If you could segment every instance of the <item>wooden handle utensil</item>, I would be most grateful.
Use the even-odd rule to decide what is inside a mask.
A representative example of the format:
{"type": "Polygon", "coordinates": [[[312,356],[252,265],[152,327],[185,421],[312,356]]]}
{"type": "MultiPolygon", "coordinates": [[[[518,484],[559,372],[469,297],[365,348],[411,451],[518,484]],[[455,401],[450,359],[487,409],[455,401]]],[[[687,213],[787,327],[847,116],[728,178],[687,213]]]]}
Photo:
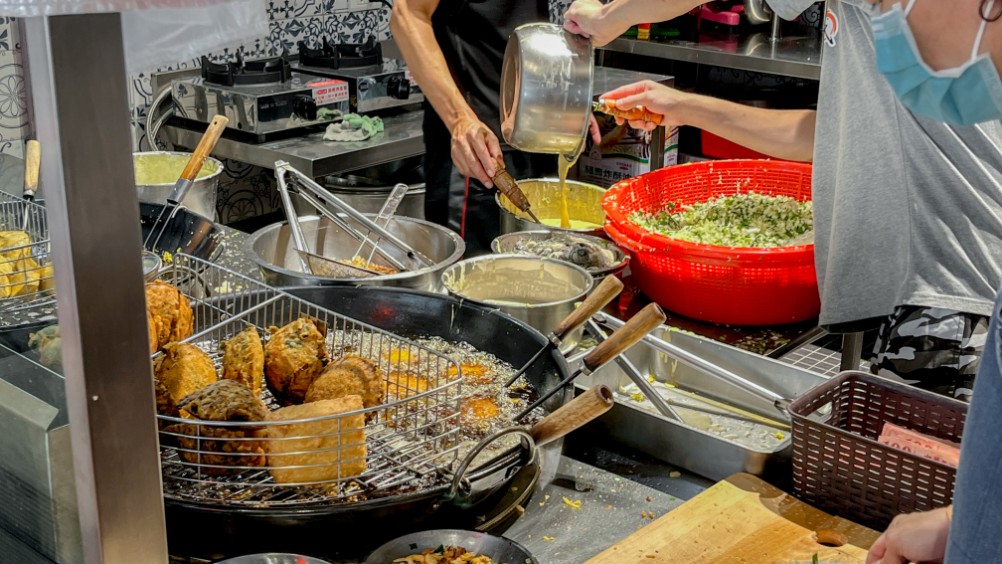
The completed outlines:
{"type": "Polygon", "coordinates": [[[547,416],[532,427],[530,433],[535,441],[537,448],[554,441],[583,426],[609,411],[614,404],[614,398],[611,389],[604,385],[596,385],[547,416]]]}
{"type": "Polygon", "coordinates": [[[181,202],[200,172],[206,159],[213,150],[225,129],[228,123],[228,118],[221,115],[215,115],[210,123],[188,161],[171,194],[168,198],[169,203],[177,205],[181,202]]]}
{"type": "Polygon", "coordinates": [[[666,318],[665,314],[657,304],[651,303],[633,317],[622,327],[618,329],[607,339],[601,342],[582,362],[589,371],[594,371],[638,342],[659,325],[665,322],[666,318]]]}
{"type": "Polygon", "coordinates": [[[25,165],[23,189],[23,197],[28,200],[32,200],[38,188],[40,167],[40,143],[36,140],[28,140],[25,149],[25,165]]]}
{"type": "Polygon", "coordinates": [[[614,276],[606,276],[602,281],[587,297],[583,302],[553,329],[553,336],[559,340],[563,339],[570,333],[582,325],[590,318],[611,302],[622,290],[624,286],[622,282],[614,276]]]}

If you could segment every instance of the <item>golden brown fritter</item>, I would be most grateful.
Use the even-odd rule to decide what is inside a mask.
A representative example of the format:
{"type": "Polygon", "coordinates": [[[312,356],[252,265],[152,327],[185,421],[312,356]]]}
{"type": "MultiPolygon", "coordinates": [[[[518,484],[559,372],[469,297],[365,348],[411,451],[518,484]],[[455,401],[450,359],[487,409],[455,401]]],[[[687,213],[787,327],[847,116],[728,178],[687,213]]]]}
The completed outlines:
{"type": "Polygon", "coordinates": [[[450,366],[448,370],[448,374],[452,380],[461,372],[464,383],[476,385],[487,385],[492,383],[495,375],[486,367],[480,364],[472,363],[464,363],[458,366],[450,366]]]}
{"type": "Polygon", "coordinates": [[[490,397],[469,397],[461,400],[461,423],[464,428],[480,431],[487,431],[500,415],[500,409],[495,398],[490,397]]]}
{"type": "Polygon", "coordinates": [[[217,374],[211,358],[197,346],[183,343],[169,343],[163,347],[164,353],[156,359],[154,365],[155,377],[161,381],[174,402],[178,403],[186,396],[217,381],[217,374]]]}
{"type": "Polygon", "coordinates": [[[220,345],[224,353],[222,364],[222,379],[236,381],[244,385],[258,397],[261,393],[263,384],[264,364],[264,348],[256,327],[250,326],[220,345]]]}
{"type": "MultiPolygon", "coordinates": [[[[332,417],[316,421],[268,426],[266,446],[269,470],[276,483],[293,483],[327,482],[351,478],[362,474],[366,469],[367,448],[363,414],[351,414],[338,417],[332,417]],[[304,438],[281,440],[288,437],[300,437],[304,438]]],[[[358,411],[363,408],[362,398],[354,395],[332,400],[324,400],[296,406],[285,407],[268,414],[268,421],[276,422],[318,417],[358,411]]]]}
{"type": "Polygon", "coordinates": [[[369,408],[383,403],[384,385],[384,380],[377,364],[371,360],[359,356],[349,355],[336,362],[330,364],[310,386],[305,397],[306,403],[326,399],[336,399],[352,395],[358,395],[362,397],[364,407],[369,408]]]}
{"type": "Polygon", "coordinates": [[[272,336],[264,347],[265,357],[265,371],[269,388],[282,405],[290,405],[302,403],[311,384],[319,376],[328,360],[328,356],[325,335],[318,327],[319,321],[304,317],[279,328],[271,328],[272,336]]]}
{"type": "MultiPolygon", "coordinates": [[[[249,439],[257,439],[263,436],[262,426],[223,427],[201,424],[176,424],[167,429],[182,436],[173,437],[179,447],[179,456],[188,463],[198,465],[201,472],[211,475],[224,474],[242,469],[237,467],[261,467],[267,462],[262,441],[249,439]]],[[[265,420],[269,412],[263,402],[242,384],[229,380],[220,380],[184,397],[178,404],[179,408],[191,414],[193,418],[205,421],[255,422],[265,420]]]]}
{"type": "Polygon", "coordinates": [[[39,269],[39,291],[47,291],[54,290],[55,286],[54,271],[52,264],[46,264],[39,269]]]}
{"type": "Polygon", "coordinates": [[[184,340],[193,334],[193,314],[189,300],[175,287],[163,281],[157,280],[146,284],[146,301],[151,340],[151,352],[158,350],[168,343],[184,340]],[[156,337],[155,343],[152,338],[155,333],[156,337]]]}
{"type": "MultiPolygon", "coordinates": [[[[173,417],[179,417],[180,413],[175,402],[164,384],[158,378],[154,377],[154,385],[156,408],[158,414],[173,417]]],[[[158,423],[161,428],[165,425],[162,423],[158,423]]]]}

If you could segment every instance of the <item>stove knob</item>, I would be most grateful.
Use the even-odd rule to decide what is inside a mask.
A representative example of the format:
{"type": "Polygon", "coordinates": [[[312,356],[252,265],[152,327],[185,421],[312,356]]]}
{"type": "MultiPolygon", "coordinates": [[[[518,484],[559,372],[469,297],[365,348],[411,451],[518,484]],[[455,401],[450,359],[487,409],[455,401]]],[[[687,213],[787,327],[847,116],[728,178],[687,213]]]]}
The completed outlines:
{"type": "Polygon", "coordinates": [[[411,92],[409,80],[401,76],[392,76],[388,79],[387,86],[388,94],[394,98],[405,100],[409,98],[411,92]]]}
{"type": "Polygon", "coordinates": [[[315,101],[311,96],[302,95],[296,97],[293,107],[293,111],[294,115],[305,120],[312,121],[317,119],[317,105],[315,101]]]}

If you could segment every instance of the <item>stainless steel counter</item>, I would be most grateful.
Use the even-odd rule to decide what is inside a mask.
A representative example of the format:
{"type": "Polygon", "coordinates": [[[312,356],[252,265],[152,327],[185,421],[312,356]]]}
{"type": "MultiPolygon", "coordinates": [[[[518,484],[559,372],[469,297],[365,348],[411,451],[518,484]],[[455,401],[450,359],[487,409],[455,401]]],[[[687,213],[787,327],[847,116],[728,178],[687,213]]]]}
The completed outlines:
{"type": "MultiPolygon", "coordinates": [[[[251,144],[224,138],[219,141],[213,152],[213,156],[235,160],[273,170],[275,161],[284,160],[302,172],[315,178],[354,170],[423,154],[424,146],[422,131],[423,111],[416,110],[384,118],[385,130],[371,139],[361,142],[340,142],[324,141],[322,131],[303,136],[260,144],[251,144]]],[[[191,150],[196,146],[202,133],[170,125],[163,128],[173,144],[191,150]]]]}
{"type": "Polygon", "coordinates": [[[820,79],[821,45],[817,35],[784,38],[772,43],[767,33],[757,33],[739,37],[705,33],[695,38],[675,38],[664,40],[642,40],[618,38],[602,49],[607,51],[648,56],[680,61],[815,80],[820,79]]]}

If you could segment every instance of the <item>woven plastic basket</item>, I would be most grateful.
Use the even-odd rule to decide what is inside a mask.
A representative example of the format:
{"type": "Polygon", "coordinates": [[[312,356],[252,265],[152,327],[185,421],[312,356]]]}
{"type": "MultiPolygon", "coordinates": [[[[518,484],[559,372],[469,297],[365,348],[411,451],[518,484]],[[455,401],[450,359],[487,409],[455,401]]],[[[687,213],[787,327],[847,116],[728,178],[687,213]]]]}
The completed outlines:
{"type": "Polygon", "coordinates": [[[731,160],[693,163],[669,167],[617,183],[603,197],[603,207],[607,215],[606,230],[611,239],[632,253],[631,271],[639,288],[653,300],[669,310],[691,318],[723,324],[746,325],[770,325],[796,322],[817,317],[820,307],[812,244],[767,249],[726,247],[680,241],[647,231],[628,220],[629,214],[639,210],[650,212],[663,210],[671,203],[684,206],[721,196],[754,191],[761,194],[790,196],[806,202],[811,196],[811,164],[769,160],[731,160]]]}
{"type": "Polygon", "coordinates": [[[965,403],[866,373],[848,370],[809,391],[789,406],[793,422],[792,431],[793,482],[795,495],[823,510],[878,530],[884,530],[896,514],[933,509],[950,504],[953,497],[956,469],[876,442],[885,423],[889,422],[937,438],[959,443],[968,412],[965,403]]]}

